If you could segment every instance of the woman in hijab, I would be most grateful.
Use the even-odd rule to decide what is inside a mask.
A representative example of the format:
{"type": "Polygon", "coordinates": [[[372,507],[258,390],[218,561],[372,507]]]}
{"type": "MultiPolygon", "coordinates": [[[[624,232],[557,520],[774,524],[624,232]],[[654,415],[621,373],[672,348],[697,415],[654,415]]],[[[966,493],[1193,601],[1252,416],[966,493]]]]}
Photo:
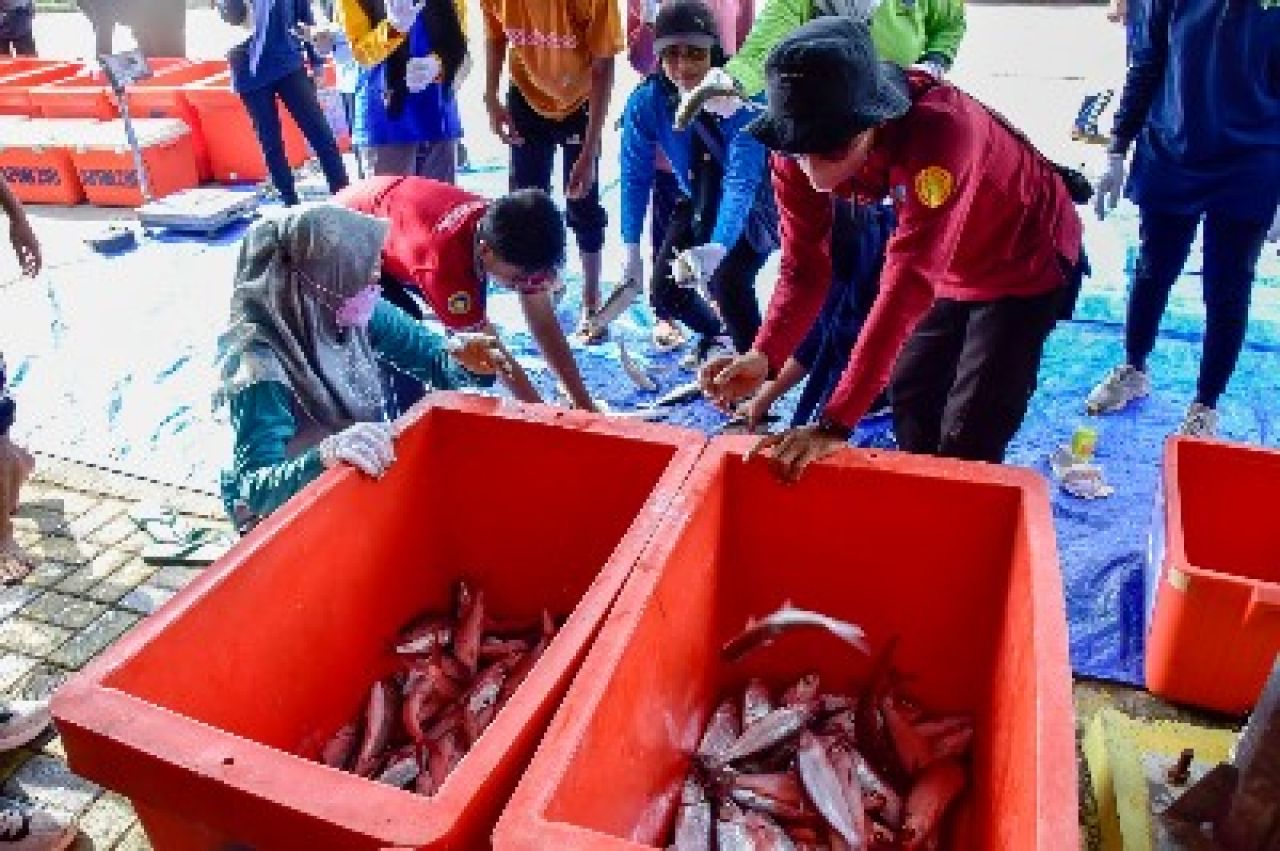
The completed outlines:
{"type": "Polygon", "coordinates": [[[228,404],[236,441],[231,468],[223,473],[222,492],[229,514],[243,533],[327,468],[344,461],[377,478],[395,460],[378,360],[438,389],[491,384],[493,374],[508,367],[507,355],[495,337],[479,334],[458,336],[447,342],[378,296],[382,246],[390,225],[386,221],[330,205],[308,205],[253,225],[243,242],[237,264],[229,328],[219,341],[222,387],[218,399],[228,404]]]}
{"type": "Polygon", "coordinates": [[[322,64],[317,54],[299,36],[300,29],[316,25],[309,0],[215,0],[221,16],[227,23],[247,27],[251,32],[250,38],[230,49],[228,56],[233,87],[240,96],[254,125],[272,181],[286,206],[296,205],[299,200],[284,145],[277,100],[287,109],[318,158],[331,192],[336,192],[348,184],[348,177],[336,140],[318,99],[315,85],[307,69],[309,64],[318,72],[322,64]]]}

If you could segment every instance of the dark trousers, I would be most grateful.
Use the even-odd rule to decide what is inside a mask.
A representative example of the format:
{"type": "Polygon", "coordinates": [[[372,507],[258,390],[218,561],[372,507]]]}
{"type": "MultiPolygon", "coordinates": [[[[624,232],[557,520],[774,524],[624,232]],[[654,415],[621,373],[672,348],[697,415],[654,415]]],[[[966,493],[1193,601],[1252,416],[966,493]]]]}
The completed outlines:
{"type": "Polygon", "coordinates": [[[276,102],[277,96],[289,112],[319,159],[331,192],[336,192],[349,184],[347,172],[332,130],[318,101],[314,83],[303,68],[271,84],[240,94],[255,128],[271,178],[285,205],[292,206],[298,203],[295,181],[285,150],[280,119],[276,102]]]}
{"type": "MultiPolygon", "coordinates": [[[[562,151],[562,185],[566,185],[572,168],[580,153],[588,122],[588,113],[586,105],[564,119],[550,119],[535,112],[517,88],[508,90],[507,101],[513,127],[524,140],[522,144],[511,146],[510,190],[532,187],[551,193],[551,179],[557,147],[562,151]]],[[[585,253],[597,253],[602,249],[607,221],[607,214],[599,199],[598,162],[597,175],[586,195],[578,199],[566,199],[566,223],[574,233],[579,249],[585,253]]]]}
{"type": "Polygon", "coordinates": [[[1035,388],[1044,343],[1059,316],[1063,289],[1039,296],[971,303],[939,298],[908,340],[895,365],[890,383],[895,435],[899,448],[909,452],[999,463],[1021,423],[1035,388]]]}
{"type": "Polygon", "coordinates": [[[878,293],[887,243],[895,227],[896,219],[893,208],[882,205],[857,205],[842,199],[834,199],[831,242],[832,280],[827,297],[816,321],[793,356],[809,372],[792,417],[792,425],[802,425],[811,421],[830,398],[848,364],[852,350],[878,293]]]}
{"type": "Polygon", "coordinates": [[[680,199],[673,208],[666,233],[654,260],[650,291],[651,304],[656,316],[663,320],[679,320],[703,337],[711,337],[727,330],[737,351],[744,352],[749,349],[761,325],[761,316],[755,292],[755,279],[768,256],[755,251],[744,236],[732,247],[708,283],[708,289],[719,310],[719,315],[701,296],[696,289],[675,284],[670,265],[678,253],[707,241],[695,225],[693,205],[688,199],[680,199]]]}
{"type": "Polygon", "coordinates": [[[19,56],[36,56],[36,48],[34,37],[29,34],[24,36],[9,38],[0,38],[0,57],[19,56]]]}
{"type": "MultiPolygon", "coordinates": [[[[1204,215],[1203,262],[1203,297],[1206,309],[1206,322],[1202,357],[1195,401],[1215,408],[1233,372],[1244,342],[1255,270],[1270,223],[1244,222],[1215,213],[1204,215]]],[[[1126,357],[1129,364],[1145,370],[1171,290],[1188,257],[1200,215],[1168,213],[1144,209],[1140,211],[1140,245],[1126,321],[1126,357]]]]}
{"type": "Polygon", "coordinates": [[[652,203],[650,221],[650,229],[652,252],[654,257],[658,256],[663,241],[668,230],[671,217],[676,205],[682,196],[678,181],[673,172],[666,169],[656,169],[652,193],[652,203]]]}

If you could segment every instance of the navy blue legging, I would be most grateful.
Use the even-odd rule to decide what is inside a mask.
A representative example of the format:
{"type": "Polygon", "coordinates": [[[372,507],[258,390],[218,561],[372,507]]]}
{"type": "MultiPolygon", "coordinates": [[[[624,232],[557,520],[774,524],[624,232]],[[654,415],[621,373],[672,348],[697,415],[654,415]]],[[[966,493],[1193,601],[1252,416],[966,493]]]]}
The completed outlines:
{"type": "MultiPolygon", "coordinates": [[[[1215,408],[1235,368],[1246,332],[1253,279],[1269,223],[1240,221],[1211,211],[1204,216],[1203,263],[1203,297],[1206,309],[1206,322],[1202,357],[1195,401],[1215,408]]],[[[1171,289],[1187,259],[1201,215],[1141,209],[1140,214],[1140,243],[1126,323],[1126,357],[1128,364],[1145,371],[1147,359],[1153,348],[1171,289]]]]}
{"type": "Polygon", "coordinates": [[[278,97],[293,118],[319,160],[331,192],[337,192],[348,184],[348,177],[337,142],[317,98],[315,85],[304,69],[300,69],[268,85],[239,93],[255,128],[271,178],[285,205],[292,206],[298,203],[295,181],[285,150],[281,125],[276,101],[278,97]]]}

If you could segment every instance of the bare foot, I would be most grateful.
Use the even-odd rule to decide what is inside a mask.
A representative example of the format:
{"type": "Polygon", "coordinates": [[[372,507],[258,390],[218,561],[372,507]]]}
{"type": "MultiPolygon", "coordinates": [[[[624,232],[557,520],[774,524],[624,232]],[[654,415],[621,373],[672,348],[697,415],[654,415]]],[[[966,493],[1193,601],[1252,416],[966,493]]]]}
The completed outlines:
{"type": "Polygon", "coordinates": [[[0,545],[0,583],[11,584],[18,582],[28,575],[36,566],[35,558],[24,550],[16,541],[11,539],[7,542],[0,545]]]}

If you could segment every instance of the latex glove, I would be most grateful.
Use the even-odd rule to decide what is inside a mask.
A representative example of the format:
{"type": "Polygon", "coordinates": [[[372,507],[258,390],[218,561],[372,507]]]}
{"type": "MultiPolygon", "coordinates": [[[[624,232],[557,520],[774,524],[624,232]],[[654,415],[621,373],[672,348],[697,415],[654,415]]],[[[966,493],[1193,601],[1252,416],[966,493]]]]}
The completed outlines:
{"type": "Polygon", "coordinates": [[[620,282],[620,286],[636,286],[643,290],[643,283],[644,269],[640,246],[636,244],[627,244],[626,249],[627,255],[620,282]]]}
{"type": "Polygon", "coordinates": [[[1267,234],[1266,239],[1271,242],[1280,242],[1280,208],[1278,208],[1274,219],[1270,229],[1267,234]]]}
{"type": "Polygon", "coordinates": [[[416,57],[408,61],[406,72],[406,84],[409,91],[414,93],[423,91],[426,87],[440,79],[441,69],[441,61],[434,53],[424,57],[416,57]]]}
{"type": "Polygon", "coordinates": [[[1111,153],[1108,157],[1108,167],[1099,180],[1096,188],[1095,203],[1095,210],[1099,219],[1103,219],[1111,211],[1115,208],[1123,192],[1126,176],[1125,154],[1111,153]]]}
{"type": "Polygon", "coordinates": [[[417,18],[425,3],[426,0],[387,0],[386,7],[386,18],[393,28],[400,33],[408,33],[417,18]]]}
{"type": "Polygon", "coordinates": [[[736,403],[755,392],[765,383],[768,372],[768,361],[764,354],[754,349],[741,355],[716,357],[707,361],[699,371],[698,382],[705,396],[722,410],[731,411],[736,403]]]}
{"type": "Polygon", "coordinates": [[[479,375],[510,374],[513,368],[509,356],[499,339],[492,334],[473,332],[462,332],[450,336],[446,347],[450,355],[468,371],[479,375]]]}
{"type": "Polygon", "coordinates": [[[326,468],[332,468],[340,462],[347,463],[374,478],[381,478],[395,458],[392,440],[392,424],[385,422],[358,422],[322,440],[318,447],[321,460],[326,468]]]}
{"type": "Polygon", "coordinates": [[[946,69],[940,63],[932,61],[921,61],[910,66],[911,70],[917,70],[922,71],[930,75],[936,81],[942,81],[945,75],[946,69]]]}
{"type": "Polygon", "coordinates": [[[656,22],[658,7],[658,0],[641,0],[641,22],[648,24],[652,24],[656,22]]]}
{"type": "Polygon", "coordinates": [[[716,243],[707,243],[681,252],[672,261],[672,272],[675,281],[679,286],[705,288],[726,256],[728,249],[716,243]]]}

